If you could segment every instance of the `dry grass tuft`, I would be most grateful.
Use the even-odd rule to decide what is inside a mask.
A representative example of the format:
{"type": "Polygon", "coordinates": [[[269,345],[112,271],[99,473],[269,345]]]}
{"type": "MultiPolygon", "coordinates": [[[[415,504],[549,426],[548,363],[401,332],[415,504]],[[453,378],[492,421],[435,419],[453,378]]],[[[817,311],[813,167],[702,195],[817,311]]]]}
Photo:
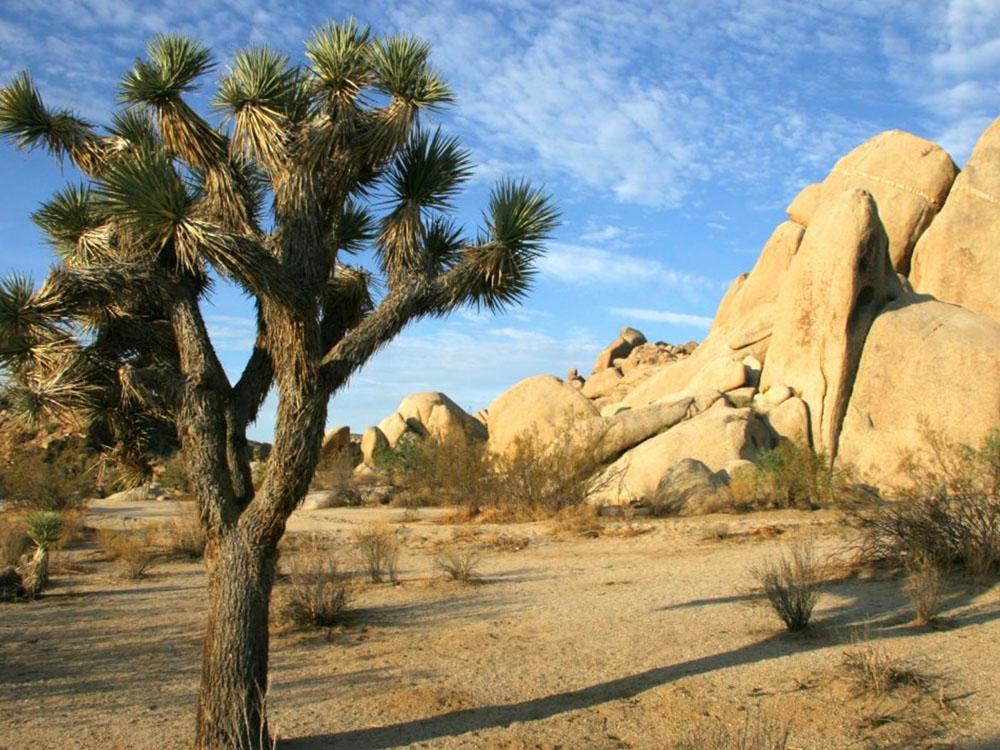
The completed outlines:
{"type": "Polygon", "coordinates": [[[458,550],[452,549],[442,552],[435,560],[435,564],[445,575],[450,580],[468,584],[477,583],[482,580],[477,571],[481,558],[479,554],[472,550],[458,550]]]}
{"type": "Polygon", "coordinates": [[[357,551],[372,583],[379,583],[387,579],[392,582],[397,582],[398,578],[397,573],[400,548],[393,529],[386,524],[374,524],[354,533],[354,539],[357,551]]]}
{"type": "Polygon", "coordinates": [[[701,722],[690,728],[675,746],[679,750],[786,750],[789,746],[790,732],[787,725],[761,718],[754,718],[747,715],[742,726],[734,729],[718,719],[711,719],[701,722]]]}
{"type": "Polygon", "coordinates": [[[934,622],[941,611],[943,604],[942,598],[943,580],[944,576],[939,566],[932,560],[926,559],[915,563],[910,569],[904,586],[904,590],[913,605],[917,623],[926,625],[934,622]]]}
{"type": "Polygon", "coordinates": [[[790,632],[802,631],[809,627],[813,610],[818,599],[818,585],[820,581],[820,569],[812,546],[806,543],[791,545],[779,558],[766,561],[761,567],[751,570],[762,587],[765,595],[775,612],[790,632]]]}
{"type": "Polygon", "coordinates": [[[153,543],[151,529],[145,528],[137,531],[118,531],[110,529],[97,529],[96,539],[102,548],[106,559],[118,563],[122,577],[128,580],[138,580],[144,577],[155,560],[158,553],[153,543]]]}
{"type": "Polygon", "coordinates": [[[168,554],[182,555],[194,559],[199,559],[203,557],[207,541],[205,533],[196,515],[190,514],[189,516],[167,522],[161,528],[161,543],[168,554]]]}
{"type": "Polygon", "coordinates": [[[844,652],[843,665],[848,678],[855,687],[857,695],[871,694],[877,696],[883,696],[902,686],[912,686],[926,692],[932,685],[933,679],[901,660],[890,656],[882,646],[872,643],[866,643],[844,652]]]}
{"type": "Polygon", "coordinates": [[[298,627],[330,627],[343,623],[349,600],[346,576],[340,571],[335,559],[316,544],[304,548],[290,559],[285,583],[278,589],[276,599],[279,620],[298,627]]]}

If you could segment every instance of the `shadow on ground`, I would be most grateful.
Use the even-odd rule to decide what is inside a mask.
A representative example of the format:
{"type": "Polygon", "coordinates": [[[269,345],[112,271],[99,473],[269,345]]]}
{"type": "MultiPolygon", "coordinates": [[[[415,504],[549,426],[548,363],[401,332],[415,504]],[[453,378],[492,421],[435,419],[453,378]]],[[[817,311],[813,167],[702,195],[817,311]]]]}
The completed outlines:
{"type": "MultiPolygon", "coordinates": [[[[828,647],[831,639],[823,637],[797,637],[780,633],[742,647],[628,675],[581,688],[514,703],[459,710],[394,724],[291,739],[279,743],[285,750],[317,750],[334,747],[344,750],[377,750],[508,726],[514,723],[543,720],[564,713],[592,708],[605,703],[632,698],[641,693],[687,677],[828,647]]],[[[906,611],[907,600],[898,581],[853,582],[828,585],[825,590],[839,598],[836,605],[824,610],[819,635],[863,629],[880,638],[906,637],[915,634],[906,611]]],[[[960,628],[1000,619],[1000,603],[991,603],[966,610],[947,619],[948,628],[960,628]]],[[[748,595],[690,602],[661,607],[658,611],[748,600],[756,597],[748,595]]],[[[947,603],[950,610],[967,607],[980,592],[967,588],[953,592],[947,603]]],[[[967,746],[971,750],[1000,747],[988,741],[967,746]]]]}

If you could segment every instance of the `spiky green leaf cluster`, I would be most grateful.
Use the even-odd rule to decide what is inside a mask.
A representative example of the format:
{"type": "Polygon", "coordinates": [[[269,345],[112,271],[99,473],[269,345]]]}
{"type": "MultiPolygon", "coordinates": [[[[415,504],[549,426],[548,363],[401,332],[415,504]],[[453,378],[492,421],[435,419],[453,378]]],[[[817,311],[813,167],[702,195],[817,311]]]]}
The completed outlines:
{"type": "Polygon", "coordinates": [[[213,68],[211,53],[206,47],[186,37],[170,34],[162,34],[154,37],[147,45],[147,60],[135,60],[133,68],[123,77],[119,92],[119,100],[129,105],[158,104],[175,98],[179,95],[194,89],[194,80],[213,68]]]}
{"type": "MultiPolygon", "coordinates": [[[[276,378],[313,378],[342,348],[334,388],[415,317],[442,314],[467,303],[498,310],[523,298],[533,277],[534,263],[558,219],[549,197],[522,182],[504,181],[494,191],[481,228],[468,233],[448,217],[473,170],[470,154],[453,138],[421,126],[421,112],[451,103],[454,94],[430,63],[430,46],[411,36],[376,37],[370,29],[350,20],[319,27],[306,43],[306,62],[298,67],[284,54],[261,45],[237,53],[222,75],[212,103],[222,122],[213,123],[194,110],[185,96],[214,65],[209,50],[194,40],[173,34],[155,36],[121,81],[118,95],[125,106],[100,133],[66,110],[48,110],[27,73],[0,89],[0,135],[21,148],[41,147],[75,162],[87,179],[55,194],[33,214],[61,260],[40,287],[16,276],[0,285],[0,365],[14,382],[10,399],[27,418],[84,413],[119,459],[144,475],[141,456],[176,413],[183,394],[177,310],[204,297],[214,273],[238,284],[258,305],[257,346],[244,375],[231,389],[238,418],[250,421],[276,378]],[[344,265],[340,255],[373,249],[379,273],[344,265]],[[320,341],[321,352],[297,344],[320,341]]],[[[220,366],[218,391],[231,393],[220,366]]],[[[200,360],[212,364],[211,342],[200,360]]]]}

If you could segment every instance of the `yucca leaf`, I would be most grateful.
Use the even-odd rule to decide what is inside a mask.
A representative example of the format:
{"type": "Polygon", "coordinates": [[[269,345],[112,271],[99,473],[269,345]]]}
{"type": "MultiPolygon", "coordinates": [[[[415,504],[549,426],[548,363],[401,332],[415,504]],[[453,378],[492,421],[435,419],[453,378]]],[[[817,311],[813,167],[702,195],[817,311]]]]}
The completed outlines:
{"type": "Polygon", "coordinates": [[[109,133],[131,147],[147,150],[154,150],[159,147],[158,139],[153,126],[152,117],[148,109],[142,106],[133,106],[121,111],[115,112],[112,116],[112,124],[107,129],[109,133]]]}
{"type": "Polygon", "coordinates": [[[44,106],[39,94],[27,72],[21,72],[8,84],[0,89],[0,134],[14,141],[19,148],[31,148],[41,145],[48,145],[47,140],[51,125],[51,116],[44,106]]]}
{"type": "Polygon", "coordinates": [[[451,221],[438,216],[425,227],[423,237],[424,253],[428,261],[432,275],[436,275],[453,266],[460,256],[461,250],[466,243],[460,228],[451,221]]]}
{"type": "Polygon", "coordinates": [[[443,136],[438,128],[431,134],[424,130],[415,132],[390,165],[386,178],[389,195],[387,201],[399,205],[416,205],[423,209],[446,210],[452,208],[452,201],[462,186],[472,175],[471,153],[461,147],[457,138],[443,136]]]}
{"type": "Polygon", "coordinates": [[[306,56],[310,62],[310,89],[337,104],[356,99],[364,87],[370,85],[373,79],[371,63],[371,33],[369,27],[362,27],[352,18],[340,23],[331,23],[313,30],[313,36],[306,44],[306,56]]]}
{"type": "Polygon", "coordinates": [[[330,230],[329,243],[336,249],[350,253],[359,252],[365,245],[376,237],[376,228],[374,220],[369,211],[353,200],[348,200],[330,230]]]}
{"type": "Polygon", "coordinates": [[[93,190],[98,208],[127,233],[161,250],[173,237],[175,227],[187,217],[191,199],[181,178],[166,155],[160,151],[142,151],[132,158],[122,159],[111,164],[93,190]]]}
{"type": "Polygon", "coordinates": [[[147,60],[136,60],[132,70],[123,77],[119,89],[119,100],[129,104],[157,104],[176,98],[182,93],[194,89],[194,80],[213,68],[211,54],[207,48],[189,38],[172,34],[162,34],[154,37],[147,45],[147,60]]]}
{"type": "Polygon", "coordinates": [[[65,259],[75,258],[79,250],[78,244],[83,236],[102,222],[103,218],[93,205],[89,188],[82,185],[71,185],[55,194],[51,200],[44,204],[32,214],[32,219],[45,233],[58,254],[65,259]]]}
{"type": "Polygon", "coordinates": [[[508,249],[529,255],[537,253],[559,223],[559,213],[550,196],[523,181],[503,180],[492,191],[486,216],[486,227],[490,240],[508,249]]]}
{"type": "Polygon", "coordinates": [[[27,149],[43,147],[51,154],[61,157],[67,152],[80,167],[93,174],[101,160],[100,148],[89,123],[75,116],[67,110],[48,111],[27,72],[21,72],[7,85],[0,89],[0,134],[14,142],[18,148],[27,149]]]}
{"type": "Polygon", "coordinates": [[[266,47],[252,47],[237,54],[229,71],[223,78],[213,103],[215,107],[224,111],[235,123],[234,144],[238,150],[260,159],[266,164],[277,165],[284,156],[285,141],[290,137],[289,127],[291,123],[302,121],[308,110],[308,102],[300,82],[300,74],[297,68],[289,66],[288,58],[266,47]]]}
{"type": "Polygon", "coordinates": [[[455,96],[441,77],[429,66],[430,44],[411,36],[400,35],[388,37],[375,43],[371,51],[371,64],[375,74],[374,87],[416,108],[433,108],[453,102],[455,96]]]}

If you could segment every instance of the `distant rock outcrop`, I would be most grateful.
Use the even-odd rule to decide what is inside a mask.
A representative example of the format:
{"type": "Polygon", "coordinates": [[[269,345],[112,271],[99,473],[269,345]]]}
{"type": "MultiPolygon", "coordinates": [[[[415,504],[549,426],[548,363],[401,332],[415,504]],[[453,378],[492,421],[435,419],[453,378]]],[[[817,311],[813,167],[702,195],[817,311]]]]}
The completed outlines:
{"type": "Polygon", "coordinates": [[[942,301],[960,305],[973,312],[1000,322],[1000,118],[981,136],[966,166],[956,179],[943,209],[917,243],[910,280],[914,291],[931,295],[942,301]]]}
{"type": "Polygon", "coordinates": [[[805,227],[810,227],[813,219],[826,203],[836,198],[846,190],[860,189],[869,193],[877,205],[888,239],[888,249],[894,270],[904,275],[909,273],[911,256],[915,243],[943,206],[958,172],[950,156],[939,146],[909,133],[895,130],[882,133],[862,144],[838,161],[824,181],[817,186],[808,186],[787,209],[790,218],[805,227]]]}
{"type": "Polygon", "coordinates": [[[775,324],[761,378],[762,389],[774,384],[789,385],[807,404],[811,419],[810,430],[814,448],[833,454],[868,327],[882,308],[902,292],[898,280],[889,263],[887,241],[874,200],[865,190],[848,189],[826,203],[814,217],[783,280],[775,313],[775,324]]]}
{"type": "Polygon", "coordinates": [[[649,342],[641,332],[627,326],[601,353],[586,381],[573,368],[565,381],[546,375],[525,379],[496,398],[475,420],[448,408],[432,419],[422,397],[369,430],[362,443],[366,458],[405,431],[448,433],[476,421],[493,452],[504,453],[521,437],[582,449],[599,465],[597,503],[645,502],[687,513],[711,507],[713,492],[782,439],[808,445],[844,465],[853,464],[867,482],[888,486],[906,480],[898,465],[905,454],[925,450],[927,431],[973,445],[1000,425],[1000,132],[999,119],[983,135],[961,174],[943,148],[900,130],[878,134],[840,159],[822,182],[805,187],[788,207],[789,220],[777,225],[751,271],[736,278],[725,294],[704,342],[679,346],[649,342]]]}

